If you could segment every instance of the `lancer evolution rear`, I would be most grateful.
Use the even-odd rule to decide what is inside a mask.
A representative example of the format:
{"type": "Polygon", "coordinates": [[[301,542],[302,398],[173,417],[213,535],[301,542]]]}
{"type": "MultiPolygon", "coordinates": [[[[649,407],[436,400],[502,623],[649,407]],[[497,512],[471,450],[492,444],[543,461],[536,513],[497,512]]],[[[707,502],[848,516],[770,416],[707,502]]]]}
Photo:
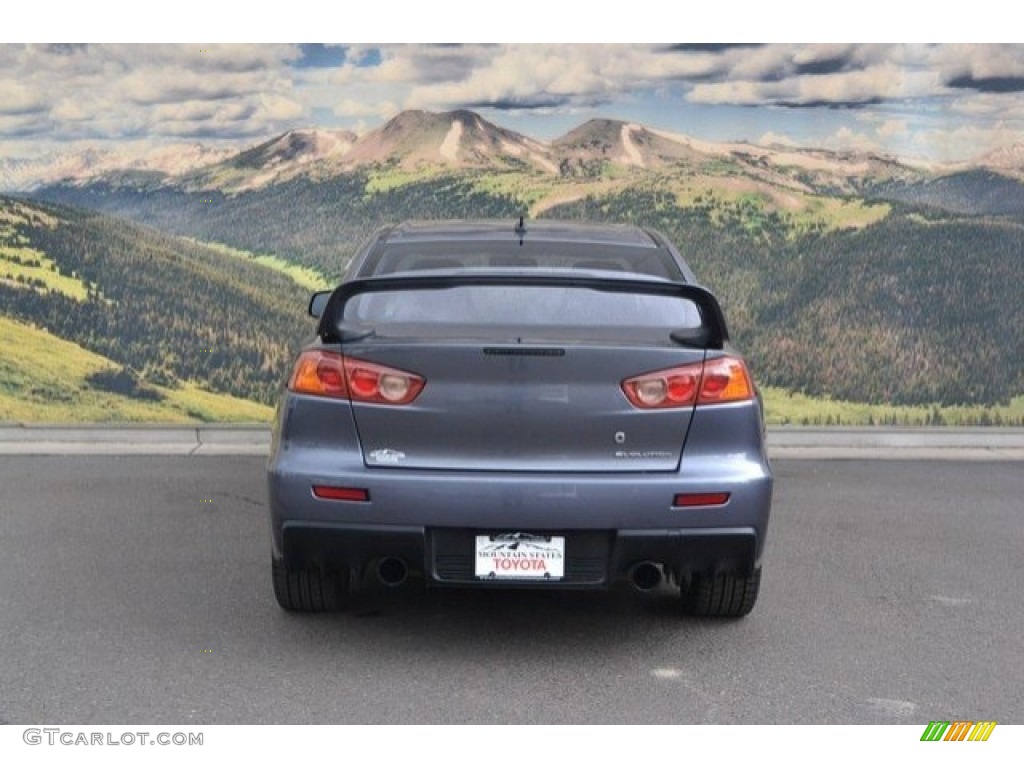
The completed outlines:
{"type": "Polygon", "coordinates": [[[327,611],[342,606],[350,586],[370,575],[393,587],[414,576],[433,586],[605,588],[622,579],[645,591],[666,581],[679,590],[684,612],[712,616],[745,616],[756,602],[773,481],[764,450],[761,408],[750,372],[730,343],[722,312],[712,293],[696,285],[687,264],[663,237],[634,227],[522,220],[514,222],[411,223],[380,231],[361,249],[338,288],[313,296],[309,311],[319,319],[316,339],[298,356],[279,407],[268,470],[273,541],[272,566],[275,596],[286,610],[327,611]]]}

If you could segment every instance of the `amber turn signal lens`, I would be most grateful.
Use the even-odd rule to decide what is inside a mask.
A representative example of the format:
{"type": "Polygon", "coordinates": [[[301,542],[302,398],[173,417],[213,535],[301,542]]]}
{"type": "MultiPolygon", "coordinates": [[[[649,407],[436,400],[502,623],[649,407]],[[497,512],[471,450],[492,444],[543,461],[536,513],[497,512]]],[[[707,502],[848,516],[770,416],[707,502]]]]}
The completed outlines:
{"type": "Polygon", "coordinates": [[[348,399],[352,401],[393,405],[405,405],[412,402],[424,388],[426,381],[421,376],[374,363],[344,356],[339,353],[322,350],[307,350],[299,356],[288,384],[289,390],[298,393],[337,398],[348,399]]]}

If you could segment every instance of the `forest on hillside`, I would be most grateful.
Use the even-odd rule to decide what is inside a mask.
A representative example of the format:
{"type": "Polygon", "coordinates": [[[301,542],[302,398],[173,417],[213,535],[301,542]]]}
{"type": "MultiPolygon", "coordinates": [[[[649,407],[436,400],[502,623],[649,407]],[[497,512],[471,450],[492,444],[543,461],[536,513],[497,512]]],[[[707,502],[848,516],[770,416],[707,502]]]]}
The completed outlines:
{"type": "MultiPolygon", "coordinates": [[[[1019,218],[955,214],[898,203],[883,220],[855,230],[799,221],[750,197],[727,199],[708,193],[685,205],[654,181],[552,207],[544,216],[631,222],[660,229],[675,242],[701,281],[721,297],[736,345],[748,356],[761,382],[796,392],[871,403],[906,404],[997,404],[1024,393],[1024,262],[1021,251],[1024,228],[1019,218]]],[[[463,176],[440,176],[369,192],[364,173],[318,181],[302,178],[233,196],[163,187],[143,189],[103,183],[46,190],[45,195],[140,220],[167,231],[286,257],[337,278],[359,243],[378,226],[410,218],[513,217],[526,207],[512,196],[484,193],[463,176]]],[[[85,327],[76,331],[68,319],[65,331],[96,345],[125,345],[123,357],[180,375],[197,370],[203,359],[181,347],[198,329],[221,328],[232,344],[239,328],[236,293],[223,296],[220,309],[210,309],[187,287],[193,283],[185,273],[175,273],[183,287],[165,301],[180,302],[178,314],[196,318],[159,328],[160,307],[145,306],[145,333],[126,316],[109,326],[123,309],[89,306],[85,327]],[[167,333],[168,361],[146,352],[144,339],[167,333]],[[178,338],[182,323],[193,326],[178,338]]],[[[301,327],[277,296],[263,296],[254,288],[244,300],[272,307],[260,326],[248,328],[233,360],[219,360],[225,371],[209,374],[216,387],[264,399],[288,355],[273,344],[301,327]]],[[[108,220],[92,224],[85,236],[94,255],[110,241],[113,250],[104,280],[117,282],[119,270],[128,269],[133,235],[108,220]]],[[[81,248],[60,231],[33,233],[40,245],[71,269],[86,269],[81,248]]],[[[197,247],[187,264],[202,265],[203,293],[228,291],[208,253],[197,247]]],[[[148,278],[124,278],[137,293],[148,278]]],[[[42,301],[37,297],[20,296],[22,304],[42,301]]]]}
{"type": "Polygon", "coordinates": [[[99,182],[86,187],[52,187],[40,193],[45,200],[93,209],[147,224],[167,232],[213,242],[219,242],[258,253],[269,253],[317,270],[332,278],[337,278],[360,243],[381,226],[410,218],[429,219],[498,217],[511,219],[524,212],[524,205],[511,197],[489,194],[476,189],[465,179],[448,176],[367,193],[368,176],[359,172],[318,182],[304,176],[249,193],[228,196],[218,191],[188,192],[181,188],[158,186],[144,189],[99,182]]]}
{"type": "MultiPolygon", "coordinates": [[[[18,236],[54,262],[57,273],[78,278],[90,287],[84,301],[59,292],[0,280],[0,304],[3,314],[35,325],[122,364],[129,376],[112,374],[106,384],[140,381],[163,384],[192,380],[214,391],[229,393],[265,403],[273,401],[296,349],[314,335],[313,323],[305,312],[309,294],[286,276],[240,258],[229,257],[194,243],[98,214],[46,206],[45,210],[57,224],[51,227],[38,222],[18,225],[18,236]]],[[[11,202],[0,197],[0,208],[11,202]]]]}
{"type": "Polygon", "coordinates": [[[802,393],[870,403],[909,404],[1006,403],[1024,390],[1024,225],[995,217],[923,216],[911,210],[898,210],[882,221],[859,230],[809,231],[795,237],[783,216],[771,212],[754,217],[737,205],[724,211],[713,201],[681,210],[668,196],[632,190],[609,198],[590,198],[553,209],[550,216],[630,221],[660,229],[675,242],[702,282],[718,294],[730,321],[732,335],[765,383],[802,393]]]}

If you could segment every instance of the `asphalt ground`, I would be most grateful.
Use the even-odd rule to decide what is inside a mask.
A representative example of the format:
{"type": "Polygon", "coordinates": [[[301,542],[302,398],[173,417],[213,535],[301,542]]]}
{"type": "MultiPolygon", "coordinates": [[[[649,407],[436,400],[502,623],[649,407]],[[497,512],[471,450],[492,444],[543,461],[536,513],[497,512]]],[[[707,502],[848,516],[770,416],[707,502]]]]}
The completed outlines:
{"type": "Polygon", "coordinates": [[[302,616],[284,613],[272,598],[263,460],[260,456],[1,456],[0,466],[0,723],[675,723],[917,723],[961,719],[1024,723],[1024,474],[1016,462],[775,461],[777,483],[760,599],[752,615],[739,621],[694,620],[677,615],[675,595],[666,587],[645,595],[625,588],[607,593],[428,591],[411,584],[395,591],[365,584],[350,607],[339,614],[302,616]]]}

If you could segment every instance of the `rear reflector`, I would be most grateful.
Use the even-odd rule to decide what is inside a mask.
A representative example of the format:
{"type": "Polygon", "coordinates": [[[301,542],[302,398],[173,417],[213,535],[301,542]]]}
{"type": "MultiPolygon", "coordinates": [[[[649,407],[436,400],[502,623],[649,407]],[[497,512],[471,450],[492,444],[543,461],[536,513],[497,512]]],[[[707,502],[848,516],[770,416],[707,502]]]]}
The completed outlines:
{"type": "Polygon", "coordinates": [[[674,496],[673,507],[720,506],[726,504],[730,497],[730,493],[724,492],[718,492],[716,493],[691,493],[677,494],[674,496]]]}
{"type": "Polygon", "coordinates": [[[369,501],[369,494],[367,489],[315,485],[311,488],[315,497],[324,499],[344,501],[365,502],[369,501]]]}

